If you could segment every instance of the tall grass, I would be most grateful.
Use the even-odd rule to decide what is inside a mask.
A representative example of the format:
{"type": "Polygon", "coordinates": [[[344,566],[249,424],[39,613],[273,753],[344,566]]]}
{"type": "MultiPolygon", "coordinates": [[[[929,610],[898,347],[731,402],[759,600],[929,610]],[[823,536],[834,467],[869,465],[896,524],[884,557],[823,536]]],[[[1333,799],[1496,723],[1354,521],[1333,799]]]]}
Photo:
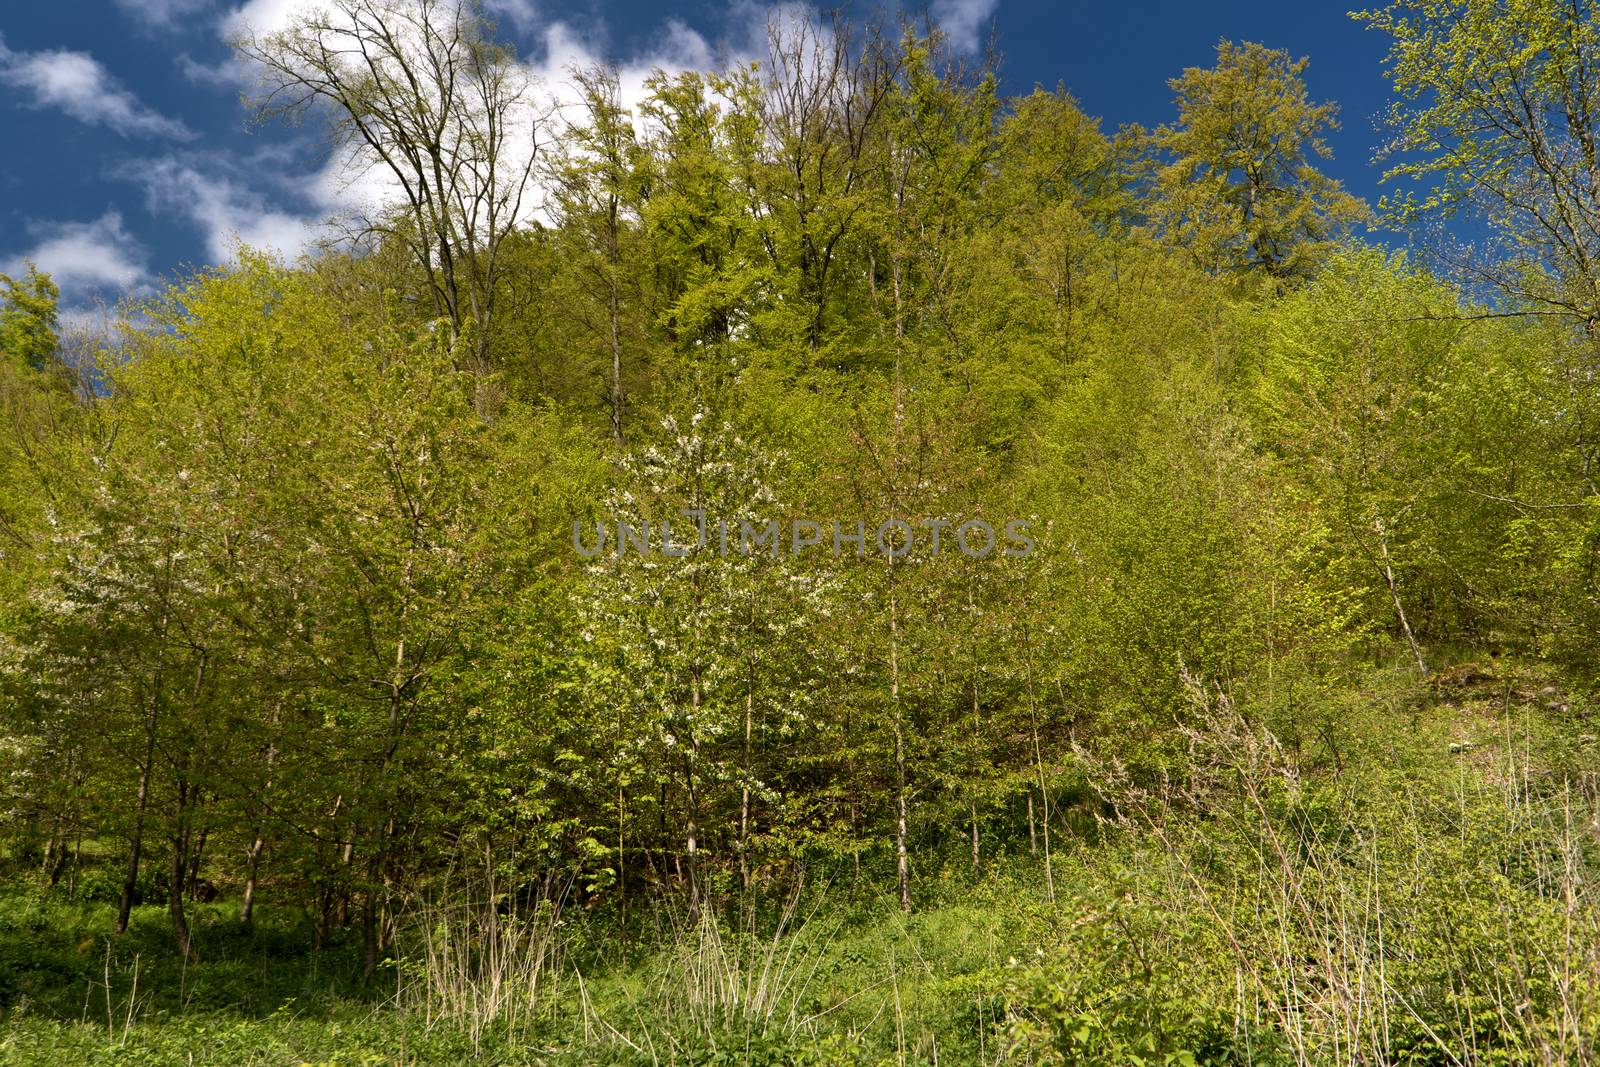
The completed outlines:
{"type": "Polygon", "coordinates": [[[830,924],[814,920],[824,898],[818,894],[806,908],[804,887],[797,883],[769,914],[752,902],[721,909],[707,905],[693,910],[662,901],[656,913],[655,949],[633,981],[613,982],[611,1003],[602,1008],[586,995],[581,1002],[586,1038],[621,1042],[653,1058],[689,1047],[716,1048],[781,1047],[816,1037],[819,1027],[811,989],[829,949],[830,924]]]}
{"type": "Polygon", "coordinates": [[[1012,1020],[1012,1057],[1033,1062],[1111,1063],[1136,1051],[1157,1057],[1187,1055],[1198,1063],[1589,1065],[1600,1061],[1600,903],[1596,896],[1597,812],[1585,781],[1537,768],[1526,744],[1506,743],[1477,762],[1430,773],[1411,764],[1327,777],[1305,776],[1269,733],[1246,722],[1226,698],[1190,686],[1204,727],[1187,731],[1192,771],[1181,783],[1136,787],[1114,761],[1087,760],[1125,842],[1114,885],[1102,883],[1083,898],[1091,919],[1057,947],[1057,963],[1038,969],[1021,988],[1012,1020]]]}
{"type": "Polygon", "coordinates": [[[395,1001],[398,1007],[419,1013],[430,1027],[443,1024],[465,1030],[476,1049],[489,1034],[514,1043],[534,1041],[560,1002],[564,964],[559,901],[543,894],[530,902],[462,891],[453,901],[421,900],[414,903],[401,927],[409,932],[403,947],[395,1001]]]}

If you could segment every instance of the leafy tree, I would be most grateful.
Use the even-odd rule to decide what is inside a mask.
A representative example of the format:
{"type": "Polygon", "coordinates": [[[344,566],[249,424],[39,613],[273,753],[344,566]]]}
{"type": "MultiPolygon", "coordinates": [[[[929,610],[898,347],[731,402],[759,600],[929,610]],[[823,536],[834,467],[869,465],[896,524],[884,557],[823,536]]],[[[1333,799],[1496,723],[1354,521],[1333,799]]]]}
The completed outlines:
{"type": "MultiPolygon", "coordinates": [[[[854,890],[928,907],[950,881],[1037,856],[1044,896],[1077,912],[1097,862],[1061,859],[1105,836],[1174,898],[1252,933],[1164,943],[1180,917],[1119,904],[1108,925],[1094,899],[1066,926],[1122,953],[1128,1000],[1111,1008],[1087,984],[1034,1018],[1063,1054],[1115,1047],[1214,1060],[1244,995],[1270,1000],[1259,972],[1227,965],[1216,1003],[1163,992],[1277,939],[1252,918],[1350,910],[1315,895],[1383,829],[1342,789],[1359,774],[1305,774],[1327,751],[1342,772],[1338,693],[1369,653],[1426,670],[1459,652],[1524,651],[1593,686],[1600,633],[1600,408],[1574,238],[1533,237],[1495,268],[1555,302],[1487,310],[1464,288],[1345,233],[1361,207],[1321,173],[1333,106],[1311,102],[1303,59],[1224,42],[1216,66],[1173,82],[1179,115],[1154,133],[1105,131],[1064,89],[1002,100],[993,61],[964,61],[936,30],[896,35],[786,9],[754,62],[632,79],[606,67],[573,72],[579,99],[548,123],[483,6],[453,0],[338,0],[248,43],[280,105],[326,107],[347,152],[391,171],[405,201],[357,246],[287,265],[242,249],[232,266],[191,274],[96,339],[92,391],[58,374],[56,293],[46,277],[6,280],[0,305],[0,862],[55,892],[81,857],[138,938],[138,905],[162,896],[172,940],[189,969],[198,948],[230,934],[195,912],[212,885],[235,895],[243,923],[284,911],[302,939],[372,977],[422,932],[435,952],[397,961],[398,991],[476,1012],[474,1042],[507,999],[542,1004],[532,975],[573,973],[537,945],[575,945],[581,974],[568,1015],[620,1039],[630,1007],[587,982],[680,903],[698,920],[696,951],[673,956],[698,998],[631,1054],[697,1056],[678,1024],[772,1005],[794,968],[772,891],[853,875],[854,890]],[[961,551],[979,518],[999,532],[981,559],[961,551]],[[1013,557],[1007,520],[1025,520],[1034,550],[1013,557]],[[720,921],[734,900],[745,906],[737,948],[720,921]],[[536,183],[549,198],[535,218],[519,198],[536,183]],[[1156,815],[1152,845],[1123,816],[1156,815]]],[[[1548,198],[1511,150],[1520,142],[1486,138],[1473,191],[1527,192],[1539,212],[1589,208],[1583,178],[1588,8],[1399,4],[1411,106],[1445,106],[1433,62],[1486,92],[1546,93],[1535,112],[1558,177],[1548,198]],[[1524,34],[1533,50],[1502,55],[1491,28],[1524,34]]],[[[1555,819],[1495,877],[1574,870],[1586,800],[1518,767],[1517,826],[1555,819]]],[[[793,1027],[852,1019],[850,1042],[890,1028],[831,968],[804,968],[820,1006],[793,1027]]],[[[1280,944],[1282,986],[1339,993],[1331,943],[1280,944]]],[[[1415,808],[1447,819],[1453,849],[1479,843],[1457,803],[1415,808]]],[[[1582,894],[1549,893],[1535,920],[1563,931],[1582,894]]],[[[966,983],[963,1019],[993,1019],[995,986],[966,983]]],[[[1381,857],[1397,885],[1457,868],[1381,857]]],[[[1019,1048],[944,1046],[944,1059],[989,1060],[1019,1048]]],[[[902,1060],[936,1046],[892,1022],[902,1060]]],[[[1487,112],[1428,111],[1429,122],[1476,123],[1487,112]]]]}
{"type": "Polygon", "coordinates": [[[1261,367],[1254,398],[1265,419],[1264,440],[1324,508],[1328,525],[1346,555],[1347,581],[1367,591],[1374,618],[1388,617],[1420,671],[1427,670],[1414,623],[1419,605],[1412,598],[1444,593],[1439,572],[1425,579],[1432,538],[1424,531],[1439,512],[1440,423],[1432,408],[1439,382],[1449,377],[1459,353],[1457,328],[1446,320],[1456,309],[1451,295],[1396,260],[1370,250],[1340,254],[1316,282],[1265,313],[1259,344],[1261,367]]]}
{"type": "Polygon", "coordinates": [[[53,480],[49,476],[56,465],[51,446],[53,431],[60,429],[67,410],[63,376],[52,373],[61,369],[57,359],[59,340],[58,290],[49,276],[30,268],[28,278],[19,281],[0,273],[0,419],[0,535],[5,559],[26,559],[35,540],[30,536],[40,507],[48,502],[53,480]]]}
{"type": "Polygon", "coordinates": [[[1155,129],[1148,139],[1151,147],[1166,158],[1155,170],[1151,215],[1158,227],[1213,273],[1262,272],[1271,278],[1290,279],[1309,275],[1342,232],[1365,217],[1366,206],[1317,169],[1312,160],[1332,155],[1322,136],[1336,125],[1336,105],[1312,103],[1302,77],[1309,61],[1254,43],[1220,42],[1215,68],[1190,68],[1168,84],[1177,95],[1178,121],[1155,129]]]}
{"type": "Polygon", "coordinates": [[[597,694],[630,719],[616,728],[632,753],[628,765],[618,768],[619,807],[652,802],[637,795],[640,785],[654,784],[678,810],[658,812],[663,826],[670,818],[681,826],[683,850],[660,843],[681,870],[696,909],[710,895],[711,875],[702,858],[709,841],[736,855],[742,877],[748,884],[758,836],[785,848],[781,788],[784,769],[769,762],[776,742],[810,733],[812,712],[805,679],[816,675],[818,652],[785,646],[826,610],[830,577],[804,565],[793,553],[793,533],[774,493],[774,460],[701,407],[683,422],[666,419],[657,443],[625,458],[608,516],[609,534],[598,534],[599,557],[591,567],[586,612],[605,648],[614,650],[618,672],[601,674],[603,688],[597,694]],[[629,547],[619,521],[652,538],[648,557],[629,547]]]}
{"type": "Polygon", "coordinates": [[[49,367],[57,352],[59,323],[58,310],[59,290],[48,274],[39,273],[30,263],[27,278],[19,280],[0,273],[0,343],[0,351],[8,360],[41,372],[49,367]]]}
{"type": "Polygon", "coordinates": [[[555,166],[556,200],[563,246],[571,249],[589,284],[579,285],[579,291],[599,306],[584,315],[591,333],[599,339],[607,354],[610,421],[614,443],[622,446],[625,405],[624,350],[639,351],[642,339],[637,306],[642,300],[637,272],[640,255],[630,247],[638,242],[645,189],[644,162],[629,112],[622,106],[620,81],[614,70],[599,68],[574,73],[584,112],[582,120],[572,125],[562,147],[563,157],[555,166]]]}
{"type": "Polygon", "coordinates": [[[1384,152],[1393,161],[1384,178],[1432,186],[1420,192],[1409,188],[1384,198],[1379,206],[1397,226],[1413,226],[1431,217],[1475,219],[1489,226],[1494,246],[1478,254],[1469,246],[1446,251],[1446,261],[1468,285],[1486,284],[1522,309],[1566,317],[1594,335],[1600,331],[1600,203],[1600,21],[1591,0],[1517,0],[1507,3],[1478,0],[1400,0],[1387,6],[1354,13],[1354,17],[1391,36],[1387,73],[1398,95],[1387,113],[1393,135],[1384,152]]]}
{"type": "Polygon", "coordinates": [[[859,305],[860,236],[871,200],[874,148],[882,134],[902,57],[874,26],[859,34],[843,17],[824,21],[808,13],[780,11],[768,20],[765,57],[758,76],[745,83],[752,120],[736,144],[750,199],[749,209],[759,222],[762,244],[784,297],[764,322],[767,343],[800,342],[817,362],[829,362],[823,349],[853,340],[852,305],[859,305]]]}
{"type": "Polygon", "coordinates": [[[297,116],[314,107],[326,107],[332,132],[353,178],[377,170],[400,189],[401,207],[363,222],[361,234],[378,233],[407,247],[426,280],[435,316],[448,322],[459,365],[479,375],[478,409],[492,410],[495,398],[486,378],[494,371],[495,312],[501,296],[502,247],[525,222],[524,201],[536,162],[541,115],[536,110],[524,68],[517,64],[510,49],[494,40],[478,6],[450,0],[339,0],[297,15],[286,29],[263,35],[247,34],[234,43],[241,56],[255,65],[261,84],[255,104],[259,117],[297,116]]]}

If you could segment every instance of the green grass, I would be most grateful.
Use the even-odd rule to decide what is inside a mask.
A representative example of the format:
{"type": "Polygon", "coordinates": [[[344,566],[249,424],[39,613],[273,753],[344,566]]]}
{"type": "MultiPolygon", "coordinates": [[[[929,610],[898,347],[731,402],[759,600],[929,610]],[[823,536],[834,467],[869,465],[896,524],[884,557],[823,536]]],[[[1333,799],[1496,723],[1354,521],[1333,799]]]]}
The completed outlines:
{"type": "Polygon", "coordinates": [[[1195,775],[1179,790],[1119,783],[1113,764],[1085,764],[1105,796],[1138,817],[1060,842],[1051,901],[1037,857],[997,854],[977,879],[958,863],[918,874],[918,910],[904,916],[882,895],[818,876],[791,899],[759,899],[752,914],[733,896],[716,916],[695,921],[663,902],[621,940],[607,911],[568,916],[536,1017],[512,1029],[485,1018],[475,1026],[421,994],[415,959],[361,982],[358,946],[346,937],[315,953],[303,916],[263,906],[253,928],[238,923],[231,902],[193,907],[199,963],[177,960],[163,907],[139,907],[127,935],[109,937],[115,909],[18,888],[0,895],[0,1062],[11,1064],[952,1064],[1314,1064],[1360,1053],[1369,1063],[1588,1063],[1600,1024],[1600,901],[1596,901],[1595,758],[1581,701],[1551,700],[1537,675],[1501,668],[1492,682],[1435,688],[1384,674],[1322,705],[1302,705],[1304,744],[1287,751],[1214,702],[1202,717],[1213,726],[1189,740],[1195,775]]]}

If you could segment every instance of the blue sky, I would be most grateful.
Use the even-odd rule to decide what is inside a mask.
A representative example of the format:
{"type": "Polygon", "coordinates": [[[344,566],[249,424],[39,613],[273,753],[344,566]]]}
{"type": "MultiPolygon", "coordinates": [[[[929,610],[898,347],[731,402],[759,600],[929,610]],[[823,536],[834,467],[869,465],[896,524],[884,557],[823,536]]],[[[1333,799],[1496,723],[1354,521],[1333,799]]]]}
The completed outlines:
{"type": "MultiPolygon", "coordinates": [[[[293,254],[356,195],[340,183],[315,128],[251,127],[239,97],[245,73],[230,61],[227,34],[243,25],[271,28],[298,0],[0,0],[0,271],[16,272],[25,256],[57,275],[68,309],[77,316],[124,293],[148,292],[183,269],[223,261],[237,238],[293,254]]],[[[931,13],[961,46],[976,47],[993,33],[1003,56],[1002,89],[1012,94],[1063,83],[1110,128],[1129,122],[1160,123],[1174,111],[1166,81],[1187,66],[1209,66],[1217,39],[1255,40],[1312,58],[1307,77],[1314,97],[1341,103],[1344,128],[1331,139],[1337,157],[1327,168],[1357,194],[1376,199],[1378,169],[1369,162],[1378,137],[1373,124],[1388,95],[1381,71],[1385,42],[1348,18],[1345,5],[1318,0],[1298,5],[1264,0],[1139,0],[1051,3],[1016,0],[933,0],[931,13]]],[[[758,0],[605,0],[579,5],[543,0],[487,0],[519,54],[548,79],[559,79],[567,63],[604,57],[641,73],[652,65],[697,66],[719,53],[749,51],[767,10],[758,0]]]]}

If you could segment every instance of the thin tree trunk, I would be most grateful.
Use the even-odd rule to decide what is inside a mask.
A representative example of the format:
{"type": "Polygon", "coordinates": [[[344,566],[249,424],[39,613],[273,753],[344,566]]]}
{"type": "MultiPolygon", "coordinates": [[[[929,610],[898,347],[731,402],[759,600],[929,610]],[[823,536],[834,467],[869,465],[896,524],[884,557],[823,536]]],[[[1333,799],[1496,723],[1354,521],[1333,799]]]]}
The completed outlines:
{"type": "Polygon", "coordinates": [[[1387,531],[1381,517],[1374,517],[1373,527],[1376,534],[1381,555],[1381,570],[1401,629],[1420,672],[1424,675],[1428,673],[1424,658],[1404,610],[1398,591],[1398,584],[1393,568],[1387,542],[1387,531]]]}
{"type": "Polygon", "coordinates": [[[50,834],[46,842],[41,870],[48,880],[48,884],[53,887],[58,883],[64,870],[66,869],[68,836],[66,830],[57,825],[50,834]]]}
{"type": "MultiPolygon", "coordinates": [[[[240,912],[240,922],[248,927],[253,921],[253,908],[258,881],[260,858],[265,845],[263,816],[259,812],[252,841],[247,854],[247,872],[240,912]]],[[[269,776],[275,762],[277,748],[269,743],[266,751],[265,760],[269,776]]],[[[262,803],[264,806],[272,788],[272,780],[268,776],[262,783],[262,803]]],[[[272,724],[275,728],[279,721],[282,701],[275,703],[272,724]]]]}
{"type": "Polygon", "coordinates": [[[314,926],[313,946],[315,951],[321,952],[327,943],[327,937],[333,916],[334,896],[331,886],[325,883],[318,890],[318,908],[314,926]]]}
{"type": "Polygon", "coordinates": [[[78,878],[81,865],[82,837],[83,833],[81,823],[74,837],[74,841],[71,864],[68,879],[68,890],[69,896],[75,896],[78,888],[78,878]]]}
{"type": "MultiPolygon", "coordinates": [[[[890,688],[892,711],[896,781],[896,867],[900,907],[904,913],[912,910],[908,848],[908,784],[899,660],[899,629],[895,559],[891,553],[888,558],[888,580],[890,688]]],[[[903,326],[898,254],[894,259],[895,339],[894,386],[895,390],[894,439],[895,457],[898,461],[903,423],[903,399],[900,362],[903,326]]],[[[898,511],[898,486],[891,483],[891,515],[898,511]]]]}
{"type": "Polygon", "coordinates": [[[626,797],[624,784],[623,739],[624,734],[622,701],[616,704],[617,720],[614,749],[617,763],[617,786],[616,790],[618,850],[617,879],[619,926],[626,935],[626,924],[627,888],[625,840],[626,814],[626,797]]]}
{"type": "Polygon", "coordinates": [[[974,874],[980,870],[980,841],[977,811],[975,800],[969,798],[971,826],[971,842],[972,864],[974,874]]]}
{"type": "Polygon", "coordinates": [[[617,203],[612,197],[608,222],[609,259],[608,270],[610,347],[611,361],[611,418],[614,441],[619,447],[623,444],[623,392],[621,376],[620,298],[617,274],[619,266],[617,203]]]}
{"type": "Polygon", "coordinates": [[[386,840],[391,822],[387,817],[385,823],[372,834],[373,850],[367,865],[367,883],[362,904],[361,923],[363,958],[363,977],[370,980],[376,971],[381,952],[380,933],[386,840]]]}
{"type": "Polygon", "coordinates": [[[684,758],[687,799],[686,824],[686,854],[687,874],[690,896],[690,915],[692,919],[699,919],[700,891],[698,861],[699,835],[699,795],[696,774],[696,765],[700,752],[698,728],[702,701],[701,680],[698,667],[691,669],[691,717],[688,727],[688,743],[685,747],[684,758]]]}
{"type": "MultiPolygon", "coordinates": [[[[175,755],[178,761],[174,769],[177,787],[177,806],[172,837],[173,844],[168,891],[169,920],[181,955],[187,960],[194,956],[189,928],[184,907],[184,897],[190,871],[189,867],[193,810],[199,803],[201,790],[198,785],[191,786],[187,778],[188,770],[192,764],[193,752],[189,747],[181,747],[175,755]]],[[[198,711],[206,680],[209,657],[202,649],[196,666],[189,708],[191,720],[198,711]]]]}
{"type": "Polygon", "coordinates": [[[240,910],[240,922],[248,927],[253,921],[253,909],[258,882],[259,862],[265,843],[259,827],[248,851],[247,862],[247,873],[240,910]]]}
{"type": "Polygon", "coordinates": [[[688,808],[686,818],[686,871],[690,900],[690,919],[699,919],[700,892],[697,864],[698,850],[698,834],[697,815],[698,801],[692,755],[686,754],[685,762],[688,798],[688,808]]]}
{"type": "Polygon", "coordinates": [[[861,843],[860,836],[859,815],[856,803],[853,799],[850,803],[849,819],[851,831],[851,841],[854,875],[854,884],[859,886],[862,874],[861,865],[861,843]]]}
{"type": "MultiPolygon", "coordinates": [[[[969,810],[971,825],[972,866],[974,873],[978,872],[981,864],[980,855],[980,839],[975,795],[969,790],[969,810]]],[[[973,736],[975,741],[981,738],[980,706],[977,673],[975,668],[971,684],[973,721],[972,720],[973,736]]],[[[969,583],[969,608],[973,607],[974,601],[969,583]]]]}
{"type": "Polygon", "coordinates": [[[912,905],[909,884],[910,878],[907,842],[908,830],[908,801],[905,784],[905,757],[901,732],[897,723],[896,736],[897,793],[896,864],[900,908],[905,912],[910,912],[912,905]]]}
{"type": "Polygon", "coordinates": [[[362,915],[363,973],[365,978],[370,979],[376,971],[379,956],[378,935],[378,888],[376,884],[376,870],[372,872],[374,883],[366,889],[362,915]]]}
{"type": "Polygon", "coordinates": [[[145,749],[136,797],[135,820],[127,868],[119,904],[116,932],[122,935],[128,927],[141,858],[143,830],[148,806],[149,790],[153,767],[157,719],[158,697],[153,689],[150,707],[146,720],[145,749]]]}
{"type": "Polygon", "coordinates": [[[751,801],[753,712],[754,683],[752,666],[747,673],[747,687],[744,722],[743,755],[744,781],[741,796],[739,846],[742,887],[748,891],[750,883],[750,871],[748,853],[751,801]]]}
{"type": "Polygon", "coordinates": [[[205,846],[208,837],[209,825],[202,825],[193,847],[190,852],[185,889],[191,900],[195,899],[195,894],[199,879],[205,846]]]}
{"type": "Polygon", "coordinates": [[[667,814],[668,808],[668,781],[664,775],[659,785],[658,808],[658,844],[661,855],[661,869],[664,874],[678,863],[670,839],[667,814]]]}
{"type": "Polygon", "coordinates": [[[889,623],[890,627],[890,675],[896,781],[896,867],[900,908],[908,913],[912,906],[909,884],[910,878],[907,840],[908,834],[907,762],[905,746],[902,702],[900,689],[898,641],[899,635],[892,557],[890,567],[889,623]]]}
{"type": "Polygon", "coordinates": [[[344,877],[334,904],[334,914],[335,924],[342,928],[348,926],[350,922],[349,910],[351,895],[351,889],[356,829],[356,825],[353,819],[348,825],[347,836],[341,850],[341,865],[344,869],[344,877]]]}
{"type": "Polygon", "coordinates": [[[618,926],[626,937],[627,928],[626,920],[627,912],[627,878],[626,871],[624,790],[619,782],[617,793],[618,843],[617,878],[618,910],[618,926]]]}
{"type": "Polygon", "coordinates": [[[1036,773],[1042,808],[1042,836],[1048,899],[1053,903],[1055,899],[1050,838],[1050,804],[1046,784],[1039,734],[1031,646],[1025,635],[1026,677],[1032,739],[1035,758],[1036,773]]]}
{"type": "Polygon", "coordinates": [[[193,958],[191,938],[183,901],[189,858],[189,786],[180,778],[177,791],[178,811],[173,833],[168,896],[169,919],[180,955],[187,960],[193,958]]]}

